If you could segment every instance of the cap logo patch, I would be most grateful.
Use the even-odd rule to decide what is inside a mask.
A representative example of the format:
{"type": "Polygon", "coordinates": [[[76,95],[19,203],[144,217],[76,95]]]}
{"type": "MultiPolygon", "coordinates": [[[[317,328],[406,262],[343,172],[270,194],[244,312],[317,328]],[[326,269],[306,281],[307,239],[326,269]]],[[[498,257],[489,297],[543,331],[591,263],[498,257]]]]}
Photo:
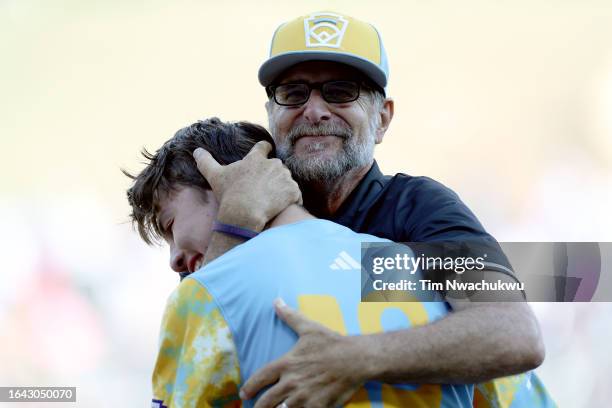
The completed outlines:
{"type": "Polygon", "coordinates": [[[306,47],[326,47],[339,48],[349,22],[345,18],[340,15],[329,13],[312,14],[304,20],[304,27],[306,47]]]}

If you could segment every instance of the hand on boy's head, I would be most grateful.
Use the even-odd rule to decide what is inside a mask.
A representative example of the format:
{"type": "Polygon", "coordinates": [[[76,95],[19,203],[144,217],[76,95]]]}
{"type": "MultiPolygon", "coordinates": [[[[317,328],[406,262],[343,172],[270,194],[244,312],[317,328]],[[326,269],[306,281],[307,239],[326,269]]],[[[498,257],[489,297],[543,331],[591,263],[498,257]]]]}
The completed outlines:
{"type": "Polygon", "coordinates": [[[302,204],[301,193],[297,184],[292,178],[290,172],[278,158],[268,159],[268,155],[272,149],[271,144],[260,140],[242,160],[223,166],[216,161],[209,152],[199,148],[194,151],[194,156],[199,170],[210,185],[220,206],[218,217],[219,221],[237,225],[257,231],[261,231],[268,222],[291,204],[302,204]]]}

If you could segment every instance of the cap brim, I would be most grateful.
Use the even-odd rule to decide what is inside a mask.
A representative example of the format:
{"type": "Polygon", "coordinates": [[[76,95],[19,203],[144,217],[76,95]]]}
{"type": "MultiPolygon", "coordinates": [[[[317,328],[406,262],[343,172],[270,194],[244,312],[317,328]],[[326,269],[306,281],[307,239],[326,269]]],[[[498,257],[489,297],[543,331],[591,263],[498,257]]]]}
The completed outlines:
{"type": "Polygon", "coordinates": [[[265,87],[272,84],[277,77],[290,67],[301,62],[314,61],[332,61],[348,65],[362,72],[384,90],[387,84],[386,76],[383,70],[375,64],[354,54],[322,51],[297,51],[280,54],[269,59],[260,67],[258,75],[259,82],[265,87]]]}

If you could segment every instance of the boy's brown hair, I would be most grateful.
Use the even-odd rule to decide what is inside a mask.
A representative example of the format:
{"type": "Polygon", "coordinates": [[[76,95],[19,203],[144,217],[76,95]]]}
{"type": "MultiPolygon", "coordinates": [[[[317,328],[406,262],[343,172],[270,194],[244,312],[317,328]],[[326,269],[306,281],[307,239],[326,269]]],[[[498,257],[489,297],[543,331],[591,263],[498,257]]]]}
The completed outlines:
{"type": "MultiPolygon", "coordinates": [[[[161,232],[156,220],[159,191],[170,192],[179,185],[194,187],[203,190],[211,190],[210,186],[198,170],[192,154],[196,148],[204,148],[223,166],[242,159],[258,141],[267,141],[274,147],[273,139],[265,128],[248,122],[223,122],[217,118],[210,118],[181,129],[158,150],[153,154],[144,149],[142,153],[147,161],[146,166],[139,174],[133,175],[124,170],[122,172],[133,180],[132,186],[127,190],[127,195],[132,211],[130,216],[142,239],[149,245],[161,240],[161,232]]],[[[270,155],[274,157],[274,148],[270,155]]]]}

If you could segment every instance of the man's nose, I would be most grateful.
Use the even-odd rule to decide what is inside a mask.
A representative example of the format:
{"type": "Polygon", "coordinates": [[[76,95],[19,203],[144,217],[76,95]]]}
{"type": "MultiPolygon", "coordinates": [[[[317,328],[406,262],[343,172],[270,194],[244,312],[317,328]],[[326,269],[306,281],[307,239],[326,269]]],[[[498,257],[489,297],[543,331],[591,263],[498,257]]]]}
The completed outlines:
{"type": "Polygon", "coordinates": [[[189,271],[187,270],[186,257],[185,252],[175,247],[170,247],[170,266],[174,271],[179,273],[189,271]]]}
{"type": "Polygon", "coordinates": [[[308,101],[306,102],[303,113],[304,118],[311,124],[317,124],[323,121],[330,120],[331,118],[331,114],[328,103],[323,99],[319,90],[316,89],[312,90],[308,101]]]}

